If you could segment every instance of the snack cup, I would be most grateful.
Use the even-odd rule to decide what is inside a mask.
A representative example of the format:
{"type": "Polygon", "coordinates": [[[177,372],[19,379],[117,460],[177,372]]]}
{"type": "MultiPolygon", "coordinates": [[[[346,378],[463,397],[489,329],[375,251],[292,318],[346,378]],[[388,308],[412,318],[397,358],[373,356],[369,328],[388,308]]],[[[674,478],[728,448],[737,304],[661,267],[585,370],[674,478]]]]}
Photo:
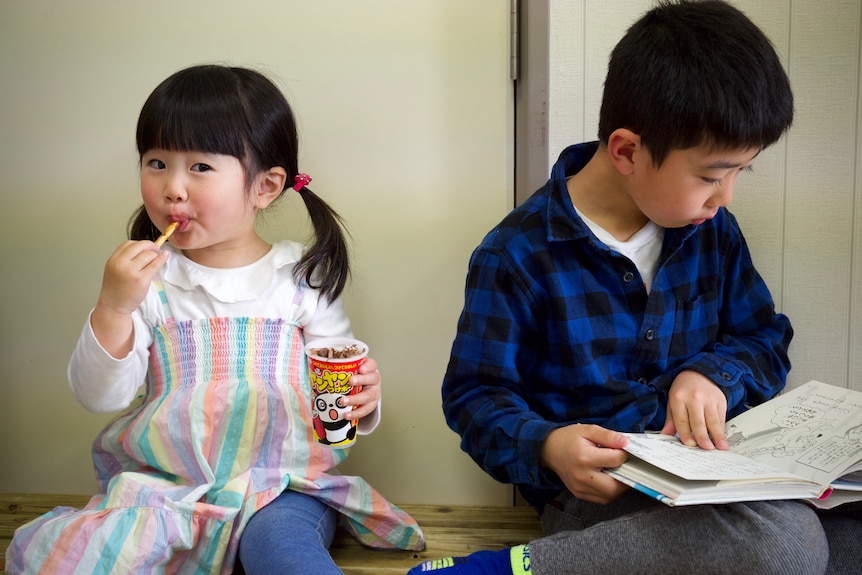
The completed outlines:
{"type": "Polygon", "coordinates": [[[353,406],[343,406],[340,398],[360,392],[362,387],[350,385],[351,379],[365,360],[369,347],[359,340],[341,337],[315,339],[306,343],[305,350],[309,363],[309,376],[312,394],[312,415],[315,440],[324,445],[334,448],[345,448],[350,446],[356,441],[357,421],[344,420],[344,414],[352,410],[353,406]],[[336,356],[350,349],[354,345],[358,352],[347,357],[327,357],[319,351],[334,351],[336,356]]]}

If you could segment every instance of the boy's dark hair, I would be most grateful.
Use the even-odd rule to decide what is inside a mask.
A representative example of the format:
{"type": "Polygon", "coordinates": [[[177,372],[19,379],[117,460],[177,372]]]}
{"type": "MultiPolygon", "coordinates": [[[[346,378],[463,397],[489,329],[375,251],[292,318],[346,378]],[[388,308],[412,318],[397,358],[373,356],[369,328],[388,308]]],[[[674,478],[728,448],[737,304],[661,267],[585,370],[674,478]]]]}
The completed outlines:
{"type": "MultiPolygon", "coordinates": [[[[186,151],[192,150],[234,156],[244,168],[247,187],[261,171],[279,166],[285,169],[288,177],[282,193],[294,186],[294,178],[298,173],[298,140],[295,119],[286,98],[272,82],[261,73],[245,68],[214,65],[201,65],[178,71],[162,82],[147,99],[139,116],[136,135],[137,149],[141,157],[151,149],[186,151]]],[[[330,300],[337,298],[343,290],[349,275],[348,253],[342,221],[338,214],[307,187],[301,187],[300,194],[311,217],[316,239],[295,266],[295,278],[319,290],[330,300]]],[[[127,228],[130,240],[156,239],[160,234],[141,205],[132,217],[127,228]]]]}
{"type": "Polygon", "coordinates": [[[639,135],[658,167],[671,151],[704,145],[721,149],[765,148],[775,142],[791,126],[793,115],[793,97],[788,78],[770,41],[750,19],[737,9],[722,0],[679,0],[662,2],[632,25],[611,53],[599,119],[599,138],[605,145],[614,129],[626,128],[639,135]]]}

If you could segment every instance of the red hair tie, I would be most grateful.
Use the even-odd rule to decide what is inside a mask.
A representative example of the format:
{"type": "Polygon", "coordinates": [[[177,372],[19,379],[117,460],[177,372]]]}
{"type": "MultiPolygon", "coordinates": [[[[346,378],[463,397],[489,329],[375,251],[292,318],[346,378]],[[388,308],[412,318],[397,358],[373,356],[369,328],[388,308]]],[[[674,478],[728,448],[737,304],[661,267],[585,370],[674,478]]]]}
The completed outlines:
{"type": "Polygon", "coordinates": [[[308,185],[312,180],[310,176],[304,173],[298,173],[294,178],[296,183],[293,187],[295,191],[299,192],[303,187],[308,185]]]}

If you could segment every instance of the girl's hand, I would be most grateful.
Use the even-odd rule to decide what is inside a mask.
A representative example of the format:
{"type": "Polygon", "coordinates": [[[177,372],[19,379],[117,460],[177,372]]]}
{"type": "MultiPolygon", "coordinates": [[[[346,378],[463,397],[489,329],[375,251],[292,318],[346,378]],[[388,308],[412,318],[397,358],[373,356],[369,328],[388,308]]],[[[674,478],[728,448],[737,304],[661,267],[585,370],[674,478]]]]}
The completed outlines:
{"type": "Polygon", "coordinates": [[[542,466],[554,471],[571,493],[580,499],[602,504],[610,503],[631,489],[601,470],[619,466],[629,457],[622,448],[629,442],[623,434],[593,424],[575,424],[555,429],[548,434],[542,446],[541,455],[542,466]]]}
{"type": "Polygon", "coordinates": [[[168,251],[160,252],[155,243],[150,241],[126,241],[117,248],[107,261],[104,271],[102,285],[99,298],[91,316],[91,325],[98,341],[114,358],[124,357],[131,350],[133,330],[131,315],[144,299],[152,280],[168,258],[168,251]]]}
{"type": "Polygon", "coordinates": [[[161,252],[153,241],[126,241],[117,248],[106,263],[98,304],[109,309],[115,313],[129,315],[136,310],[145,297],[153,278],[168,259],[168,251],[161,252]]]}
{"type": "Polygon", "coordinates": [[[708,450],[717,449],[725,450],[729,447],[725,433],[725,423],[727,408],[727,401],[723,391],[704,375],[694,371],[687,370],[681,372],[675,379],[669,390],[666,423],[660,432],[669,435],[678,434],[680,439],[684,444],[708,450]]]}
{"type": "Polygon", "coordinates": [[[356,408],[345,415],[345,419],[352,420],[358,420],[372,413],[377,407],[381,397],[381,378],[376,361],[368,356],[364,363],[359,367],[359,371],[351,377],[351,385],[362,387],[361,391],[344,399],[345,405],[352,405],[356,408]]]}

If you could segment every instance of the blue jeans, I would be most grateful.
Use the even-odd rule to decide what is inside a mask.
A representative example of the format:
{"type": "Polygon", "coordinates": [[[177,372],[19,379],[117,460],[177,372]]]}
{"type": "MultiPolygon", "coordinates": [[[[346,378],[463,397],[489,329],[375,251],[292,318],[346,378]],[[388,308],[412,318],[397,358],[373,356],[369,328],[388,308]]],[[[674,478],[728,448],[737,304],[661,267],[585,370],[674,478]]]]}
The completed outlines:
{"type": "Polygon", "coordinates": [[[332,559],[328,551],[334,535],[337,515],[333,509],[313,497],[286,489],[279,497],[252,516],[240,537],[239,556],[246,575],[271,575],[275,573],[289,575],[344,575],[332,559]]]}

